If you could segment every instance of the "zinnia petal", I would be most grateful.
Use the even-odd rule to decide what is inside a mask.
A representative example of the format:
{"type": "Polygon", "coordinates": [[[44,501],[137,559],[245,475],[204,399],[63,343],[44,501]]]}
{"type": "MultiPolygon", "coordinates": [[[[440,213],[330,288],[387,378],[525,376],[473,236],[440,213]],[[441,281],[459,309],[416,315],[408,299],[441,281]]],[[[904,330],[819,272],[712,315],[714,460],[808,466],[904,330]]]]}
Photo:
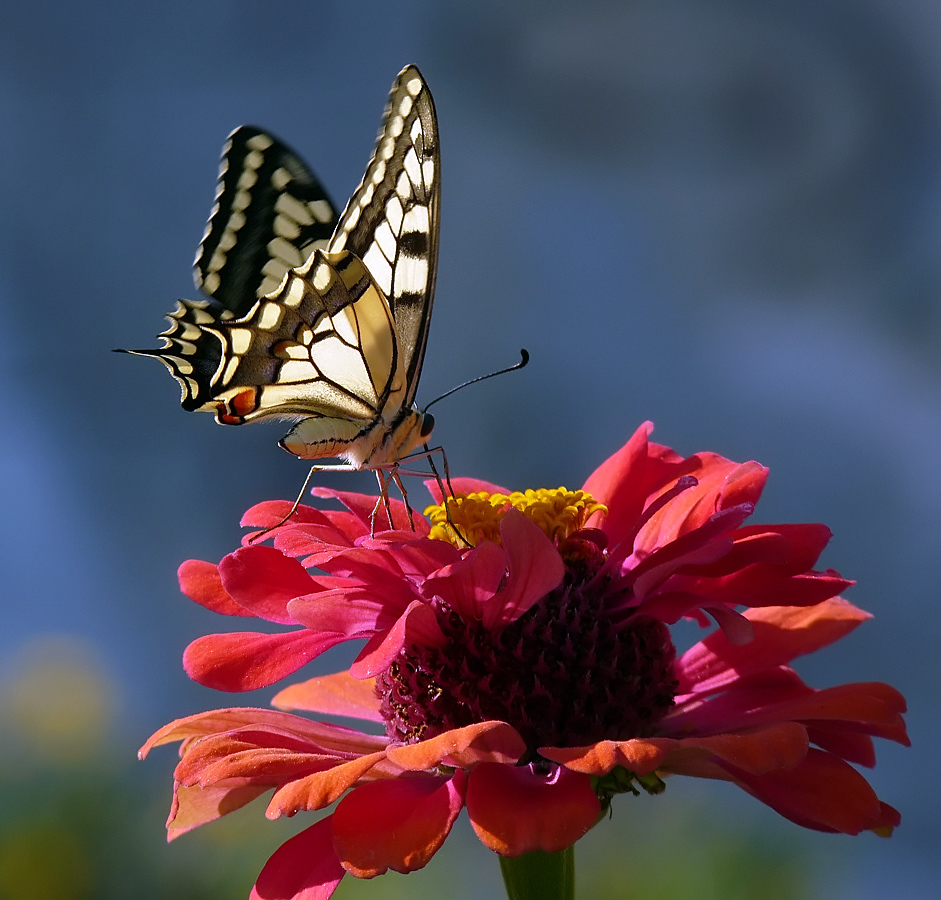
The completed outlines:
{"type": "Polygon", "coordinates": [[[311,632],[305,629],[281,634],[264,634],[248,632],[206,635],[193,641],[184,651],[183,664],[188,676],[204,686],[228,692],[239,692],[265,687],[293,673],[328,649],[345,640],[345,635],[311,632]]]}
{"type": "Polygon", "coordinates": [[[375,693],[375,679],[354,679],[346,670],[334,674],[316,677],[283,689],[270,701],[275,708],[283,710],[299,710],[359,718],[379,722],[383,721],[379,709],[379,703],[375,693]]]}
{"type": "Polygon", "coordinates": [[[548,774],[535,773],[531,767],[518,767],[483,762],[470,772],[467,796],[467,808],[471,823],[480,840],[492,850],[505,856],[516,856],[536,850],[554,853],[569,847],[584,835],[597,821],[601,813],[601,805],[587,777],[557,766],[548,774]]]}
{"type": "Polygon", "coordinates": [[[223,558],[219,565],[219,572],[224,589],[242,606],[259,617],[282,624],[295,624],[287,610],[287,605],[292,598],[318,591],[319,587],[300,563],[296,560],[283,554],[275,548],[260,545],[241,548],[223,558]]]}
{"type": "Polygon", "coordinates": [[[200,605],[212,611],[226,615],[253,617],[254,613],[237,603],[224,589],[217,565],[196,559],[183,562],[178,570],[178,579],[182,593],[200,605]]]}
{"type": "Polygon", "coordinates": [[[832,754],[811,748],[802,763],[792,769],[776,771],[756,776],[729,765],[725,766],[744,789],[785,817],[804,827],[824,831],[854,834],[883,826],[885,822],[883,806],[866,779],[847,763],[832,754]]]}
{"type": "Polygon", "coordinates": [[[382,874],[389,869],[404,873],[422,868],[442,845],[463,806],[466,777],[461,769],[448,779],[440,777],[414,778],[375,782],[358,786],[340,802],[332,817],[335,850],[346,870],[358,877],[369,878],[382,874]]]}
{"type": "Polygon", "coordinates": [[[280,847],[267,862],[259,876],[248,900],[328,900],[333,894],[346,872],[333,849],[331,822],[329,816],[296,835],[280,847]]]}

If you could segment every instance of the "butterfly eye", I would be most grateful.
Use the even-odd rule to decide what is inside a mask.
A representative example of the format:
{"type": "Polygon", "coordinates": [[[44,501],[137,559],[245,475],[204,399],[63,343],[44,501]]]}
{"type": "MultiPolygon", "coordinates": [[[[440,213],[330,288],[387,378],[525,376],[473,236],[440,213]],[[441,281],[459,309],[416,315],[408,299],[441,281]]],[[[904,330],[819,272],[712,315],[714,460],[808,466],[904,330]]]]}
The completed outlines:
{"type": "Polygon", "coordinates": [[[420,435],[422,439],[427,439],[431,434],[433,430],[435,422],[434,421],[434,417],[428,413],[424,413],[422,419],[422,425],[420,435]]]}

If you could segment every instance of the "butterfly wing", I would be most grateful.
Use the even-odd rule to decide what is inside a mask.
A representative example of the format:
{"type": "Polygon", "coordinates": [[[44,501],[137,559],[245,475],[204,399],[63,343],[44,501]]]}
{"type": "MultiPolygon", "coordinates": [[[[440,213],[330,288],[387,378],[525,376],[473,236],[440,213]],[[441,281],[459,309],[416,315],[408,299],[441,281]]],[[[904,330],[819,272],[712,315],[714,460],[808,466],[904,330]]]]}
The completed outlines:
{"type": "Polygon", "coordinates": [[[254,302],[277,288],[288,270],[305,262],[315,248],[325,248],[337,225],[338,216],[324,188],[302,159],[277,137],[252,126],[242,126],[231,133],[223,150],[214,206],[194,262],[194,279],[197,286],[235,316],[241,316],[248,312],[254,302]]]}
{"type": "Polygon", "coordinates": [[[430,93],[417,69],[407,66],[394,83],[373,158],[329,241],[329,252],[318,251],[330,207],[322,188],[301,160],[273,136],[248,127],[234,131],[224,155],[216,204],[196,261],[196,278],[212,301],[180,301],[169,319],[162,350],[135,352],[160,358],[181,385],[184,409],[214,412],[219,423],[234,424],[273,418],[301,420],[281,444],[304,459],[343,455],[354,465],[388,465],[428,435],[431,422],[412,408],[430,320],[437,250],[439,168],[436,119],[430,93]]]}
{"type": "Polygon", "coordinates": [[[362,259],[389,301],[398,336],[398,346],[407,386],[404,402],[407,407],[414,403],[430,324],[437,263],[440,190],[440,157],[436,114],[430,90],[416,66],[407,66],[397,77],[387,102],[376,147],[361,183],[349,201],[329,245],[331,251],[348,249],[362,259]]]}

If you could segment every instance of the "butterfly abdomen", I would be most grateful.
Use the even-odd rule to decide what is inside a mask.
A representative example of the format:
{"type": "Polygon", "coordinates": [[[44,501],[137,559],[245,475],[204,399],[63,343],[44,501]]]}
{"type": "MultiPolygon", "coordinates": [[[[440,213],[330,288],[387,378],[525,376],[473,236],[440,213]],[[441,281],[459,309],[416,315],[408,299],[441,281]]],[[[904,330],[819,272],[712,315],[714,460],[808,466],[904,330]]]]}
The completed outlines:
{"type": "Polygon", "coordinates": [[[280,442],[284,449],[302,459],[343,458],[354,468],[383,468],[395,465],[404,457],[428,441],[434,425],[433,417],[412,407],[401,410],[395,420],[388,422],[374,422],[356,431],[348,420],[329,417],[309,417],[296,424],[280,442]]]}

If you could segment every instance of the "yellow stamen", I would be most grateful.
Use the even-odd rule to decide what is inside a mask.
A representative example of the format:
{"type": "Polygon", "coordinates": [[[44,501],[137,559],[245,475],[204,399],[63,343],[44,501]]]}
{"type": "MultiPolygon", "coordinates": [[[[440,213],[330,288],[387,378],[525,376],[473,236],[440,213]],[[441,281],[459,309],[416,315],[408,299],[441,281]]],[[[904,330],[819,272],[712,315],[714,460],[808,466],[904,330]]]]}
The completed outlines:
{"type": "Polygon", "coordinates": [[[459,547],[466,547],[468,543],[475,546],[484,540],[500,544],[500,522],[508,509],[517,509],[542,529],[544,533],[558,545],[582,528],[593,513],[607,509],[585,491],[571,491],[560,487],[556,489],[540,489],[508,494],[478,492],[448,498],[447,504],[429,506],[424,512],[431,522],[430,538],[447,541],[459,547]]]}

